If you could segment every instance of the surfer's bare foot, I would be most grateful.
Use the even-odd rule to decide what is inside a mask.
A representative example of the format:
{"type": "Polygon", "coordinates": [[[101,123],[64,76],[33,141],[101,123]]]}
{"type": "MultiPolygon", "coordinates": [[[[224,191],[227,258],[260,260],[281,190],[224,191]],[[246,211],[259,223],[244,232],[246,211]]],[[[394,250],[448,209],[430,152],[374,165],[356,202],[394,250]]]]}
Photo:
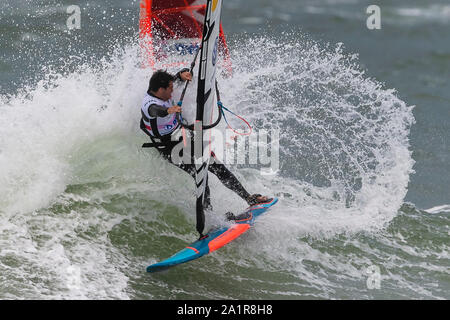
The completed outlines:
{"type": "Polygon", "coordinates": [[[268,197],[264,196],[263,196],[260,194],[252,194],[254,195],[250,195],[247,199],[247,203],[251,206],[255,205],[256,204],[267,202],[269,200],[268,197]]]}

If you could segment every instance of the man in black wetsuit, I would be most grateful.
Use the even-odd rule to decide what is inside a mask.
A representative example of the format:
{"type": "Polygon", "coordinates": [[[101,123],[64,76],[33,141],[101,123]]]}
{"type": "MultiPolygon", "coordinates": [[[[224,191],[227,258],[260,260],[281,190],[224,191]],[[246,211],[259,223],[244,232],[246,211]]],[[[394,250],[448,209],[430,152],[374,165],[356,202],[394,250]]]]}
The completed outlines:
{"type": "MultiPolygon", "coordinates": [[[[180,129],[181,125],[176,115],[182,111],[181,107],[174,104],[172,100],[173,84],[175,80],[180,81],[188,81],[192,80],[192,75],[188,69],[183,69],[174,76],[166,72],[161,70],[155,72],[150,79],[148,91],[143,101],[141,109],[142,118],[140,127],[150,138],[160,154],[170,162],[188,173],[195,178],[195,166],[192,154],[190,163],[175,163],[172,158],[172,150],[178,143],[182,143],[182,137],[175,141],[172,141],[172,136],[180,129]]],[[[267,197],[257,194],[253,194],[248,193],[237,179],[215,156],[212,151],[212,158],[208,170],[217,176],[222,183],[228,188],[236,193],[250,205],[266,202],[268,201],[267,197]]],[[[207,183],[205,194],[205,208],[211,209],[210,200],[210,191],[207,183]]],[[[190,142],[193,150],[193,139],[191,134],[190,142]]],[[[179,156],[182,157],[182,149],[179,156]]],[[[229,219],[234,219],[230,215],[229,219]]]]}

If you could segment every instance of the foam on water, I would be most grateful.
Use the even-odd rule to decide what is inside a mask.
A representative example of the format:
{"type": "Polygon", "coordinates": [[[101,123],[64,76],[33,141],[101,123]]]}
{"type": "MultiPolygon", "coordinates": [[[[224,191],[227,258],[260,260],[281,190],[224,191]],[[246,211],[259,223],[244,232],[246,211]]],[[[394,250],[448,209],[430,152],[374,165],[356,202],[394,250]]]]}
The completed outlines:
{"type": "Polygon", "coordinates": [[[436,206],[425,210],[426,212],[434,214],[437,213],[450,212],[450,205],[439,205],[441,206],[436,206]]]}
{"type": "MultiPolygon", "coordinates": [[[[151,248],[143,246],[150,238],[158,242],[162,235],[182,245],[194,236],[193,224],[194,190],[191,178],[158,157],[155,150],[140,151],[140,144],[146,140],[138,127],[140,105],[150,74],[139,67],[139,45],[133,44],[116,52],[96,65],[81,65],[75,73],[66,74],[46,69],[42,80],[33,88],[26,88],[12,97],[1,96],[0,117],[0,226],[0,269],[11,285],[1,296],[9,298],[133,298],[136,294],[128,287],[145,268],[146,263],[160,258],[151,248]],[[143,234],[143,238],[134,239],[132,233],[143,234]]],[[[280,201],[270,214],[260,219],[257,227],[231,248],[226,247],[211,258],[220,264],[235,264],[235,268],[255,267],[263,272],[274,272],[282,267],[281,277],[291,274],[292,287],[279,289],[285,296],[300,295],[302,285],[307,283],[313,298],[333,295],[336,279],[323,277],[314,264],[346,274],[346,280],[361,279],[361,272],[342,255],[338,259],[303,240],[311,238],[326,241],[342,234],[350,236],[360,232],[378,233],[394,218],[403,202],[413,163],[409,149],[408,135],[413,119],[410,107],[398,98],[395,92],[364,76],[354,55],[346,55],[342,46],[322,47],[306,39],[294,40],[292,34],[284,34],[278,39],[265,38],[239,39],[239,45],[232,43],[233,77],[220,79],[222,99],[226,106],[250,120],[255,130],[280,129],[280,170],[276,175],[262,176],[257,169],[232,169],[249,191],[279,196],[280,201]]],[[[244,208],[243,201],[224,187],[212,175],[213,206],[237,212],[244,208]]],[[[153,283],[158,290],[165,290],[166,282],[160,279],[153,283]]],[[[218,290],[207,297],[230,297],[228,293],[218,290]]],[[[165,296],[151,291],[145,293],[146,298],[165,296]]],[[[180,285],[177,290],[189,296],[189,289],[180,285]]],[[[212,265],[211,272],[224,273],[212,265]]],[[[196,100],[191,97],[186,100],[187,106],[196,100]]],[[[219,220],[207,218],[212,224],[219,220]]],[[[162,248],[173,250],[170,245],[162,248]]]]}
{"type": "MultiPolygon", "coordinates": [[[[344,234],[349,237],[361,232],[378,233],[394,218],[403,202],[413,164],[408,139],[409,128],[414,121],[410,107],[398,98],[393,90],[387,90],[375,80],[366,78],[357,64],[357,57],[344,54],[341,47],[325,48],[307,40],[297,42],[289,40],[291,35],[287,34],[278,39],[256,38],[246,41],[241,50],[233,50],[234,76],[222,81],[224,101],[229,101],[233,110],[238,110],[253,122],[257,130],[278,128],[280,132],[281,169],[277,176],[264,177],[251,170],[245,173],[245,184],[266,194],[275,193],[281,200],[268,216],[260,219],[258,225],[239,247],[240,255],[239,266],[254,265],[266,270],[280,271],[280,264],[285,273],[298,275],[297,281],[307,281],[309,286],[325,288],[339,287],[339,276],[332,282],[330,273],[342,275],[340,281],[364,278],[364,270],[355,267],[357,261],[361,265],[370,265],[368,258],[357,258],[354,264],[349,264],[345,254],[338,258],[301,241],[310,238],[322,241],[344,234]],[[311,270],[307,261],[319,265],[311,270]]],[[[323,292],[313,296],[330,297],[329,293],[323,292]]]]}
{"type": "Polygon", "coordinates": [[[290,41],[291,35],[287,34],[280,39],[274,40],[263,38],[250,40],[242,51],[234,50],[235,73],[232,79],[224,81],[224,101],[232,101],[231,107],[246,115],[255,125],[256,129],[280,129],[280,173],[266,184],[276,184],[271,190],[286,191],[293,199],[292,204],[294,208],[302,208],[306,205],[316,204],[324,220],[335,216],[344,226],[347,222],[343,215],[354,220],[355,231],[381,227],[394,216],[403,202],[413,164],[408,139],[409,128],[414,121],[410,107],[398,98],[393,90],[386,90],[376,80],[365,78],[357,63],[357,57],[344,54],[341,47],[331,48],[322,48],[310,41],[290,41]]]}
{"type": "MultiPolygon", "coordinates": [[[[136,152],[132,147],[132,134],[136,127],[134,120],[139,115],[135,107],[141,97],[140,92],[145,91],[146,74],[137,67],[135,48],[117,51],[114,62],[101,61],[97,66],[81,65],[75,73],[63,74],[47,69],[43,78],[34,88],[25,88],[15,96],[2,97],[0,128],[0,191],[2,195],[0,206],[2,233],[2,269],[6,267],[8,276],[29,279],[21,284],[31,287],[28,295],[22,291],[17,297],[63,298],[126,297],[126,293],[122,292],[127,281],[119,271],[114,277],[115,266],[108,263],[109,248],[105,233],[118,222],[116,217],[100,210],[86,212],[74,209],[62,214],[52,208],[62,208],[71,195],[65,192],[67,187],[74,184],[85,184],[91,181],[106,181],[123,170],[121,160],[115,161],[114,156],[136,152]],[[99,225],[98,236],[84,240],[79,231],[99,225]],[[69,285],[77,273],[83,276],[77,285],[69,285]],[[120,140],[129,145],[129,149],[115,143],[120,140]],[[34,285],[33,279],[41,278],[34,285]]],[[[94,195],[87,195],[83,202],[93,201],[94,195]]]]}

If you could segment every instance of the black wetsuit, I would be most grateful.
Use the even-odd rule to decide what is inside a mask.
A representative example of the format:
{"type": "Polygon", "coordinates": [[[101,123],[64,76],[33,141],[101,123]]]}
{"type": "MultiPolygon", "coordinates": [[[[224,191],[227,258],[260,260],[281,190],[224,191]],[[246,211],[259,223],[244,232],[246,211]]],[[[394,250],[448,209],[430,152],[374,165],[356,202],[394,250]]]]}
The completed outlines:
{"type": "MultiPolygon", "coordinates": [[[[193,156],[191,154],[189,163],[176,163],[173,161],[171,156],[173,148],[179,143],[183,143],[181,136],[178,141],[171,141],[171,134],[165,135],[161,135],[157,138],[150,135],[146,129],[142,118],[141,120],[141,128],[151,139],[153,143],[157,145],[157,149],[163,157],[173,164],[190,174],[195,180],[195,164],[193,156]]],[[[213,152],[208,170],[217,176],[220,181],[228,188],[233,191],[246,201],[248,201],[250,195],[234,175],[215,156],[213,152]]],[[[148,108],[148,114],[152,117],[166,117],[168,114],[166,107],[155,104],[151,104],[148,108]]],[[[205,192],[205,207],[210,207],[210,190],[209,190],[208,181],[205,192]]],[[[194,150],[194,146],[193,135],[189,134],[189,140],[191,144],[191,150],[194,150]]],[[[183,155],[183,149],[180,150],[180,159],[183,155]]],[[[180,79],[180,75],[183,70],[176,75],[180,79]]],[[[154,128],[152,132],[158,132],[154,128]]],[[[152,95],[149,91],[148,94],[152,95]]]]}
{"type": "MultiPolygon", "coordinates": [[[[218,160],[213,152],[211,153],[212,158],[208,167],[208,171],[212,173],[229,189],[233,191],[246,201],[250,195],[245,189],[233,173],[228,170],[223,163],[218,160]]],[[[161,143],[166,145],[157,148],[161,155],[171,163],[188,173],[195,179],[195,165],[193,156],[191,155],[189,163],[175,163],[172,159],[172,149],[179,143],[183,143],[183,139],[182,137],[177,141],[171,141],[170,136],[166,137],[162,136],[161,143]]],[[[205,207],[210,207],[210,190],[209,190],[208,181],[205,191],[205,207]]],[[[194,150],[194,141],[191,134],[188,139],[192,145],[190,150],[194,150]]],[[[183,158],[183,149],[181,148],[179,156],[183,158]]]]}

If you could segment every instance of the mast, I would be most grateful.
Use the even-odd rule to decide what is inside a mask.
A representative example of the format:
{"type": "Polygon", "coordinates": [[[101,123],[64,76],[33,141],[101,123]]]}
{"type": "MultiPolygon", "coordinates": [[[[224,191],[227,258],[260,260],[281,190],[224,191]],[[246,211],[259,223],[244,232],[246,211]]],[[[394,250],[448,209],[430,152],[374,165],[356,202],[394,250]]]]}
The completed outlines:
{"type": "Polygon", "coordinates": [[[207,4],[203,29],[202,43],[201,47],[198,80],[196,120],[194,124],[194,151],[196,191],[196,214],[197,222],[196,229],[202,237],[205,222],[204,211],[204,198],[208,177],[208,170],[211,154],[211,130],[203,127],[213,124],[213,113],[215,102],[216,68],[217,70],[218,52],[222,0],[207,0],[207,4]]]}

